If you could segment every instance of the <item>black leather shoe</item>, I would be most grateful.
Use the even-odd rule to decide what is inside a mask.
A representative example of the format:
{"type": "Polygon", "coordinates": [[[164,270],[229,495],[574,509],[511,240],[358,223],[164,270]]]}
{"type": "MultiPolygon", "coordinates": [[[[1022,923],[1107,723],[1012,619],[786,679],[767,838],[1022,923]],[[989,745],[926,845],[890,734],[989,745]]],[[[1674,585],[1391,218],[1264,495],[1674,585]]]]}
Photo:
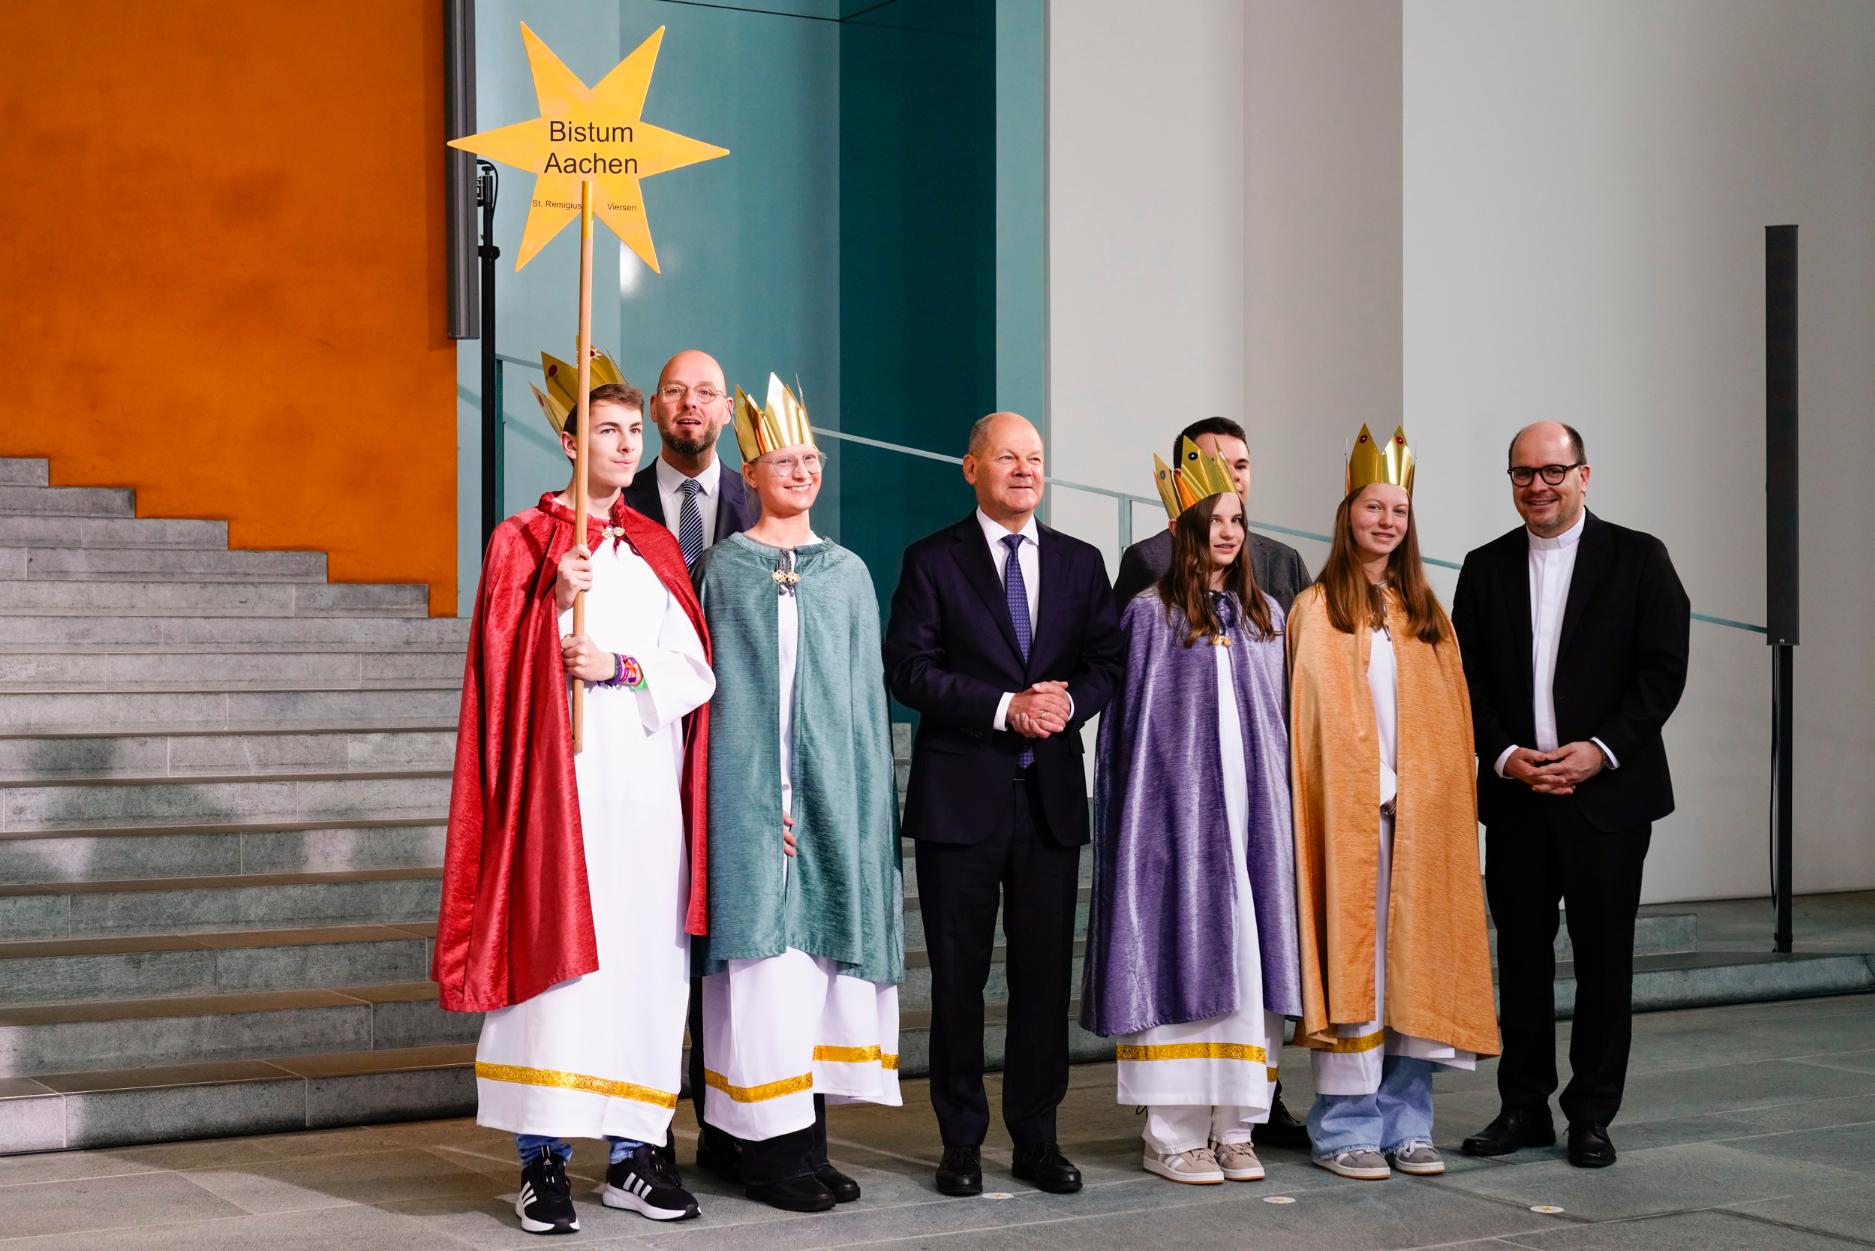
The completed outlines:
{"type": "Polygon", "coordinates": [[[936,1171],[936,1187],[939,1193],[949,1196],[974,1196],[982,1193],[982,1174],[979,1148],[975,1146],[947,1146],[936,1171]]]}
{"type": "Polygon", "coordinates": [[[1267,1122],[1252,1127],[1252,1141],[1256,1145],[1309,1152],[1311,1145],[1306,1124],[1296,1119],[1283,1104],[1279,1087],[1267,1122]]]}
{"type": "Polygon", "coordinates": [[[836,1205],[836,1197],[813,1173],[804,1176],[775,1182],[747,1184],[745,1188],[745,1196],[784,1211],[808,1213],[828,1211],[836,1205]]]}
{"type": "Polygon", "coordinates": [[[731,1185],[743,1184],[740,1146],[732,1136],[706,1125],[699,1136],[696,1159],[697,1167],[711,1171],[722,1181],[731,1185]]]}
{"type": "Polygon", "coordinates": [[[862,1195],[859,1183],[839,1170],[828,1161],[814,1166],[814,1175],[834,1197],[837,1203],[846,1203],[856,1201],[862,1195]]]}
{"type": "Polygon", "coordinates": [[[1503,1108],[1495,1119],[1480,1132],[1463,1140],[1460,1152],[1472,1156],[1498,1156],[1508,1154],[1521,1148],[1553,1145],[1557,1138],[1547,1106],[1540,1109],[1503,1108]]]}
{"type": "Polygon", "coordinates": [[[1601,1168],[1613,1165],[1616,1160],[1616,1152],[1605,1127],[1586,1123],[1570,1124],[1567,1133],[1567,1157],[1570,1164],[1583,1168],[1601,1168]]]}
{"type": "Polygon", "coordinates": [[[1017,1179],[1027,1181],[1046,1192],[1061,1194],[1078,1192],[1082,1187],[1081,1172],[1065,1157],[1056,1144],[1051,1143],[1039,1146],[1017,1146],[1014,1151],[1012,1172],[1017,1179]]]}

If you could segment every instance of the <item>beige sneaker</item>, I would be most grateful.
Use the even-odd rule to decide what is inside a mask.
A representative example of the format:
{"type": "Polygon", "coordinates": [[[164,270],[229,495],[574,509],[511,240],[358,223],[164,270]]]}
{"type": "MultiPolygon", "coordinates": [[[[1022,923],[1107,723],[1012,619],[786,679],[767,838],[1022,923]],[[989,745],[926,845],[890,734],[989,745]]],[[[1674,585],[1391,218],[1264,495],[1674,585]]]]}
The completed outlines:
{"type": "Polygon", "coordinates": [[[1429,1141],[1421,1139],[1409,1142],[1388,1156],[1388,1162],[1394,1170],[1412,1175],[1433,1176],[1443,1174],[1445,1167],[1441,1153],[1429,1141]]]}
{"type": "Polygon", "coordinates": [[[1221,1143],[1213,1141],[1210,1148],[1225,1178],[1232,1181],[1250,1181],[1263,1180],[1266,1175],[1250,1141],[1241,1141],[1221,1143]]]}
{"type": "Polygon", "coordinates": [[[1358,1180],[1387,1180],[1391,1175],[1391,1170],[1381,1152],[1365,1149],[1349,1149],[1325,1156],[1313,1157],[1316,1164],[1343,1177],[1358,1180]]]}
{"type": "Polygon", "coordinates": [[[1198,1185],[1221,1184],[1226,1179],[1217,1159],[1208,1147],[1167,1154],[1160,1154],[1147,1147],[1144,1152],[1142,1164],[1145,1170],[1177,1183],[1198,1185]]]}

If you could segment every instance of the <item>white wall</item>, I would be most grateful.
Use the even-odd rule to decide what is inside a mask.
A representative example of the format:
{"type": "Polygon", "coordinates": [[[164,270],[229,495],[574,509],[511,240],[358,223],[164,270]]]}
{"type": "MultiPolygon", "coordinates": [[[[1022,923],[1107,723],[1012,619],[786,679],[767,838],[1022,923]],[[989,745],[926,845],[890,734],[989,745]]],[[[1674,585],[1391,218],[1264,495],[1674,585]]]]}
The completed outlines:
{"type": "MultiPolygon", "coordinates": [[[[1050,440],[1054,474],[1144,494],[1150,456],[1181,424],[1209,412],[1243,415],[1258,470],[1251,515],[1300,530],[1326,530],[1347,442],[1363,420],[1388,428],[1401,413],[1421,459],[1417,499],[1424,551],[1451,559],[1517,523],[1501,474],[1507,436],[1524,421],[1560,417],[1583,428],[1595,465],[1590,507],[1666,540],[1698,611],[1762,622],[1762,226],[1797,221],[1802,234],[1804,644],[1798,655],[1798,889],[1875,887],[1875,778],[1862,759],[1875,740],[1875,672],[1855,627],[1875,588],[1852,524],[1875,469],[1875,366],[1875,6],[1858,0],[1523,0],[1415,0],[1403,6],[1360,0],[1168,0],[1147,10],[1123,0],[1064,0],[1050,9],[1050,440]]],[[[1657,830],[1645,893],[1652,900],[1765,894],[1769,658],[1761,636],[1695,623],[1689,691],[1668,732],[1681,808],[1657,830]]],[[[1113,507],[1055,493],[1054,522],[1111,547],[1113,507]]],[[[1297,542],[1314,567],[1326,549],[1297,542]]]]}
{"type": "MultiPolygon", "coordinates": [[[[1769,223],[1801,224],[1805,642],[1798,654],[1798,888],[1837,889],[1875,885],[1875,778],[1861,759],[1875,738],[1875,670],[1854,629],[1875,594],[1875,578],[1847,528],[1875,466],[1867,431],[1875,392],[1875,4],[1747,0],[1527,0],[1514,6],[1470,0],[1412,0],[1404,24],[1404,392],[1407,429],[1424,456],[1419,485],[1428,551],[1454,552],[1517,523],[1501,476],[1507,435],[1525,420],[1565,419],[1583,430],[1594,468],[1590,508],[1664,539],[1698,611],[1763,623],[1763,229],[1769,223]]],[[[1696,622],[1688,693],[1667,731],[1680,809],[1657,829],[1646,885],[1653,899],[1747,895],[1766,891],[1769,659],[1762,637],[1696,622]]]]}
{"type": "MultiPolygon", "coordinates": [[[[1166,454],[1172,434],[1198,416],[1241,410],[1243,153],[1242,30],[1240,0],[1169,0],[1146,7],[1129,0],[1059,0],[1050,6],[1048,24],[1049,473],[1152,497],[1152,453],[1166,454]]],[[[1048,505],[1051,523],[1100,545],[1117,566],[1115,502],[1054,488],[1048,505]]],[[[1139,508],[1136,538],[1164,522],[1163,509],[1139,508]]]]}

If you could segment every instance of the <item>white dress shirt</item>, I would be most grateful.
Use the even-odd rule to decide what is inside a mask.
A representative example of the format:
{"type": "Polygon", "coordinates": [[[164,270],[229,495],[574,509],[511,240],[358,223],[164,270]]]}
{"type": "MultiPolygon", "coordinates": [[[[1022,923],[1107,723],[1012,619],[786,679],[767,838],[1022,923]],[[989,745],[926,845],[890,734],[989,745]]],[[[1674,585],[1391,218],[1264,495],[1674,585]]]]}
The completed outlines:
{"type": "MultiPolygon", "coordinates": [[[[991,518],[979,507],[975,515],[989,549],[999,583],[1006,585],[1005,571],[1009,550],[1002,540],[1013,533],[1021,535],[1022,541],[1017,550],[1026,598],[1031,640],[1034,636],[1039,592],[1039,530],[1032,515],[1019,531],[1011,531],[991,518]]],[[[1006,720],[1008,708],[1017,692],[1006,692],[1001,697],[993,719],[993,728],[999,731],[1007,729],[1006,720]]],[[[1072,700],[1070,696],[1070,715],[1072,715],[1072,700]]]]}
{"type": "MultiPolygon", "coordinates": [[[[658,489],[666,526],[673,535],[678,534],[683,497],[680,485],[690,479],[660,456],[655,466],[658,489]]],[[[711,462],[695,479],[700,487],[697,502],[702,521],[703,545],[706,550],[714,543],[718,492],[722,463],[720,458],[713,458],[711,462]]]]}
{"type": "MultiPolygon", "coordinates": [[[[1533,704],[1536,750],[1545,753],[1554,752],[1560,744],[1557,730],[1553,687],[1561,627],[1580,541],[1587,518],[1586,510],[1569,529],[1554,537],[1546,538],[1527,531],[1529,595],[1531,605],[1533,704]]],[[[1495,771],[1503,777],[1506,762],[1519,745],[1511,745],[1495,761],[1495,771]]],[[[1591,739],[1602,752],[1610,768],[1619,767],[1615,756],[1599,738],[1591,739]]]]}

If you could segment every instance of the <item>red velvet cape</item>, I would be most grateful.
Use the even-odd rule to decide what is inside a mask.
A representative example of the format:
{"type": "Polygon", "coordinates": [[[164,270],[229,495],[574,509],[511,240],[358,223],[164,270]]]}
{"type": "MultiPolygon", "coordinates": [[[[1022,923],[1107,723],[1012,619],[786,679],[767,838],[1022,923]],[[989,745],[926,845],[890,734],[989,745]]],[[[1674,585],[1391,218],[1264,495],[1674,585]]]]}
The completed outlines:
{"type": "MultiPolygon", "coordinates": [[[[536,508],[509,518],[495,529],[485,555],[466,661],[432,977],[443,1009],[469,1012],[507,1007],[599,967],[584,854],[554,590],[558,561],[572,545],[572,511],[547,494],[536,508]]],[[[682,807],[690,858],[689,933],[707,933],[706,788],[708,705],[685,718],[682,807]]],[[[677,541],[663,525],[628,508],[620,499],[609,517],[682,605],[709,656],[709,637],[677,541]]],[[[596,551],[603,538],[604,518],[589,517],[587,546],[596,551]]]]}

